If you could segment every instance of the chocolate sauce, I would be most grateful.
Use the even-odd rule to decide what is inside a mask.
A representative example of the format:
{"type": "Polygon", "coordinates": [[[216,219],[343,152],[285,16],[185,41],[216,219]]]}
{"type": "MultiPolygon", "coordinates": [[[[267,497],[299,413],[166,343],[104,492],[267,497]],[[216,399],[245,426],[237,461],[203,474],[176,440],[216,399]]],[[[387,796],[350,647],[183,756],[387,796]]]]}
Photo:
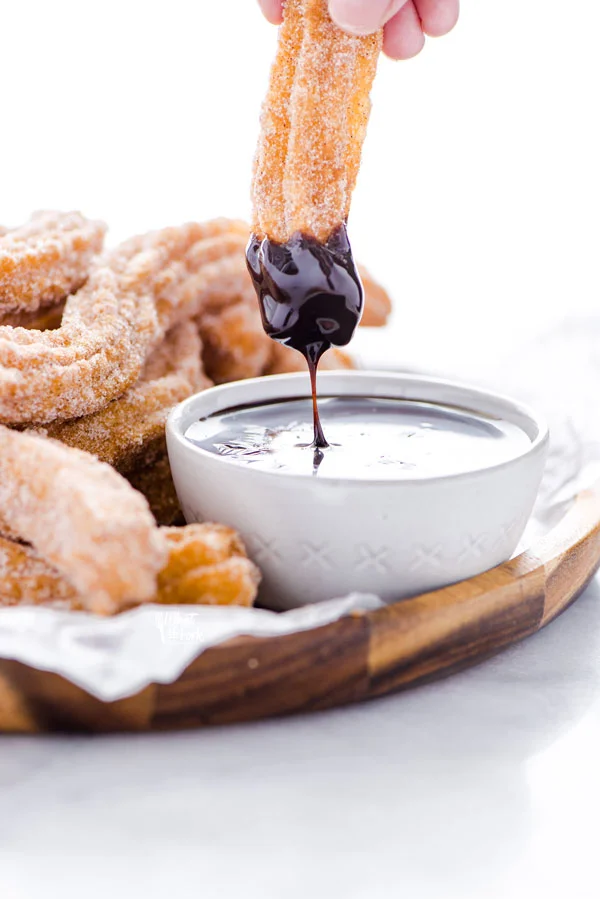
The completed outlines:
{"type": "Polygon", "coordinates": [[[301,352],[306,358],[310,372],[313,400],[314,446],[322,449],[328,446],[321,426],[317,402],[316,379],[318,364],[323,354],[333,346],[344,346],[349,343],[360,320],[363,306],[363,290],[353,257],[345,225],[341,225],[331,236],[325,245],[298,232],[286,244],[279,244],[266,238],[251,237],[246,256],[249,270],[258,296],[264,329],[270,337],[301,352]]]}
{"type": "Polygon", "coordinates": [[[328,443],[325,437],[320,418],[317,397],[317,373],[318,361],[313,361],[308,355],[306,355],[311,385],[313,420],[313,441],[316,457],[321,449],[328,447],[328,443]]]}
{"type": "Polygon", "coordinates": [[[380,398],[347,396],[321,398],[321,413],[331,441],[329,446],[320,449],[311,444],[311,428],[309,421],[311,402],[308,398],[286,400],[227,410],[193,423],[186,431],[186,439],[204,451],[222,456],[233,464],[249,466],[263,471],[323,478],[384,480],[444,476],[487,467],[516,456],[530,444],[529,438],[517,425],[464,410],[421,402],[380,398]]]}

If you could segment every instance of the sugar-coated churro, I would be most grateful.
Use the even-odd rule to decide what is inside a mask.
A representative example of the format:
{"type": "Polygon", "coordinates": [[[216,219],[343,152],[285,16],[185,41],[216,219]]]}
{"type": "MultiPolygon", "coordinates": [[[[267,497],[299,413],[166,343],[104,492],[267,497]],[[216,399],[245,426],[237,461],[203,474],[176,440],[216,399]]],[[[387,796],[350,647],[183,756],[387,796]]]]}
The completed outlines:
{"type": "Polygon", "coordinates": [[[0,316],[9,313],[34,313],[41,307],[57,303],[82,285],[86,279],[92,257],[101,251],[106,228],[103,223],[86,219],[78,213],[42,212],[36,214],[23,226],[0,233],[0,316]]]}
{"type": "Polygon", "coordinates": [[[244,546],[236,532],[222,525],[206,523],[179,528],[162,529],[166,536],[169,550],[168,562],[158,577],[158,602],[172,604],[238,605],[251,606],[256,596],[260,579],[259,569],[246,557],[244,546]]]}
{"type": "MultiPolygon", "coordinates": [[[[258,569],[247,557],[243,545],[235,533],[222,525],[201,524],[175,528],[163,528],[155,532],[165,549],[166,561],[158,576],[157,586],[147,601],[168,604],[225,605],[251,606],[255,600],[260,579],[258,569]]],[[[84,610],[104,614],[108,609],[90,605],[85,595],[77,591],[59,570],[29,546],[0,536],[0,606],[27,605],[39,605],[74,611],[84,610]]],[[[112,611],[122,611],[140,603],[133,600],[112,611]]]]}
{"type": "Polygon", "coordinates": [[[370,111],[370,92],[382,43],[382,33],[367,36],[351,35],[338,28],[329,17],[326,0],[287,0],[268,94],[263,109],[260,137],[255,162],[253,189],[254,216],[253,232],[283,245],[296,233],[302,233],[324,244],[348,217],[370,111]]]}
{"type": "Polygon", "coordinates": [[[11,424],[34,422],[40,423],[78,417],[96,412],[125,391],[139,379],[147,357],[174,325],[198,314],[208,305],[218,303],[224,290],[230,290],[229,273],[232,268],[240,269],[240,235],[246,232],[244,224],[219,220],[205,224],[191,224],[154,233],[129,241],[93,264],[87,283],[67,301],[60,329],[42,332],[4,326],[0,328],[0,421],[11,424]]]}
{"type": "Polygon", "coordinates": [[[20,433],[0,425],[0,533],[9,532],[30,544],[83,595],[87,609],[113,613],[128,602],[148,600],[155,593],[157,573],[164,563],[165,551],[146,500],[109,466],[89,455],[39,435],[20,433]]]}
{"type": "Polygon", "coordinates": [[[72,584],[62,576],[56,568],[44,560],[31,546],[22,544],[6,537],[0,536],[0,607],[19,605],[50,605],[58,609],[82,610],[84,606],[72,584]]]}
{"type": "Polygon", "coordinates": [[[139,382],[99,411],[88,416],[70,421],[59,421],[40,428],[45,434],[71,446],[91,453],[101,460],[110,464],[122,473],[128,473],[137,467],[150,464],[164,446],[164,428],[168,414],[172,407],[196,391],[211,385],[204,374],[201,363],[201,343],[194,323],[189,321],[175,327],[149,357],[139,382]]]}

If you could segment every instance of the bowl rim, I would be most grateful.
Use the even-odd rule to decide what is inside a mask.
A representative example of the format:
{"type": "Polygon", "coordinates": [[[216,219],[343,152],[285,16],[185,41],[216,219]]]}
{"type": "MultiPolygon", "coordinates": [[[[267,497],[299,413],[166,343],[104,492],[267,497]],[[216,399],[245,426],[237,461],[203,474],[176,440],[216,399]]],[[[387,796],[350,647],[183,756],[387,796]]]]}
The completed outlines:
{"type": "MultiPolygon", "coordinates": [[[[371,381],[389,381],[397,386],[404,384],[410,391],[421,388],[447,389],[461,393],[470,401],[460,407],[477,414],[490,416],[475,401],[503,406],[512,417],[508,418],[524,430],[522,422],[526,421],[531,430],[537,430],[534,438],[526,431],[531,443],[506,459],[480,468],[454,473],[413,477],[368,478],[324,476],[318,479],[319,483],[355,488],[367,486],[371,488],[397,486],[405,488],[440,482],[447,482],[481,477],[514,465],[526,457],[542,453],[549,440],[549,426],[544,416],[529,406],[504,394],[476,387],[457,380],[399,371],[351,370],[329,371],[319,374],[320,393],[327,396],[346,395],[350,392],[333,387],[327,388],[328,383],[351,385],[371,381]]],[[[195,418],[202,417],[202,413],[192,413],[196,406],[207,400],[223,397],[241,390],[249,394],[248,403],[277,402],[277,386],[298,385],[297,393],[281,395],[282,400],[310,398],[310,385],[307,375],[301,372],[234,381],[215,386],[194,394],[175,406],[169,414],[166,425],[168,452],[171,457],[171,440],[175,440],[185,452],[216,466],[226,465],[229,471],[247,472],[245,476],[281,482],[282,479],[306,484],[306,475],[287,472],[271,471],[242,466],[235,466],[226,458],[203,449],[185,438],[185,431],[195,418]],[[263,393],[267,384],[271,385],[268,396],[263,393]]],[[[435,400],[412,396],[396,398],[416,402],[435,403],[435,400]]],[[[218,406],[214,411],[223,411],[241,404],[236,402],[218,406]]],[[[378,392],[374,391],[364,396],[378,396],[378,392]]],[[[439,399],[439,405],[450,405],[439,399]]]]}

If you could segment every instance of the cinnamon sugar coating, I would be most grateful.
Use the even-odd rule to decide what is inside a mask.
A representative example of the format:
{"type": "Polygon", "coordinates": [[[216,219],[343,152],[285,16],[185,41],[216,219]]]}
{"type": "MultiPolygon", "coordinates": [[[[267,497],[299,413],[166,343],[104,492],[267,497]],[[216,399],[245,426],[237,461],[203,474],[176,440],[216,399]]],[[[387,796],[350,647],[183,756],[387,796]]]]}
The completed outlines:
{"type": "Polygon", "coordinates": [[[148,356],[174,325],[227,301],[233,270],[239,281],[240,251],[247,227],[225,219],[203,224],[194,223],[153,233],[127,242],[94,262],[86,285],[67,300],[60,329],[42,332],[0,325],[0,421],[10,424],[41,423],[80,417],[97,411],[122,394],[139,379],[148,356]]]}
{"type": "Polygon", "coordinates": [[[155,593],[157,574],[165,562],[165,549],[146,501],[111,467],[88,454],[35,434],[20,433],[0,426],[0,518],[6,520],[7,529],[0,519],[0,534],[8,531],[34,547],[38,553],[61,573],[85,599],[86,607],[110,613],[130,602],[147,600],[155,593]]]}
{"type": "Polygon", "coordinates": [[[23,605],[49,605],[58,609],[82,610],[84,607],[73,585],[61,575],[57,569],[42,558],[31,546],[0,536],[0,607],[23,605]]]}
{"type": "Polygon", "coordinates": [[[139,381],[122,396],[114,400],[96,413],[75,420],[54,422],[40,429],[43,433],[68,445],[91,453],[101,460],[110,464],[122,473],[127,473],[140,466],[150,464],[164,446],[164,430],[167,417],[172,407],[195,392],[212,385],[202,370],[201,355],[201,343],[195,324],[190,321],[174,327],[149,357],[139,381]]]}
{"type": "Polygon", "coordinates": [[[8,313],[33,313],[42,307],[59,302],[82,285],[86,280],[92,258],[101,251],[106,227],[102,222],[86,220],[80,213],[38,212],[23,226],[0,233],[0,317],[8,313]]]}

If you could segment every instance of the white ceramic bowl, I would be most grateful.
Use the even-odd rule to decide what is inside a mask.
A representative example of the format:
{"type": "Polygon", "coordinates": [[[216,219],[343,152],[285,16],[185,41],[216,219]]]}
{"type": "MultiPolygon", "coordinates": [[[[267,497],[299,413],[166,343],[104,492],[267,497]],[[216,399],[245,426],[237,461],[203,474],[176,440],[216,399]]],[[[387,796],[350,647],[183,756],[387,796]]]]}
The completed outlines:
{"type": "Polygon", "coordinates": [[[406,399],[444,404],[507,420],[521,427],[532,442],[515,457],[481,470],[440,477],[375,480],[315,478],[263,471],[236,464],[191,444],[184,436],[188,427],[200,418],[240,405],[308,396],[308,379],[303,373],[230,383],[193,396],[172,410],[167,426],[168,449],[176,488],[187,522],[209,520],[227,523],[241,533],[251,556],[263,571],[262,600],[272,608],[285,609],[358,591],[375,593],[388,602],[446,585],[482,572],[508,559],[518,544],[532,510],[543,470],[548,439],[547,426],[533,411],[509,399],[444,380],[393,373],[361,372],[332,372],[319,375],[319,392],[329,396],[351,395],[406,399]]]}

